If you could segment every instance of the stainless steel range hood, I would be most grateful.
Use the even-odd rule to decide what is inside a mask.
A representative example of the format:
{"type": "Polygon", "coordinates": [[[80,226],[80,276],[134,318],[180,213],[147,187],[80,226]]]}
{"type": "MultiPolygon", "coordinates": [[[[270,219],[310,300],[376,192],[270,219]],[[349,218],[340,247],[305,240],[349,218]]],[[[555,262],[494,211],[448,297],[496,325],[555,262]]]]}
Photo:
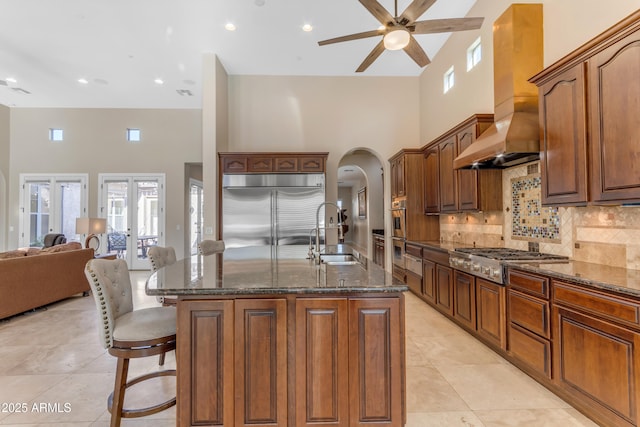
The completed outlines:
{"type": "Polygon", "coordinates": [[[528,78],[539,72],[543,67],[543,17],[541,4],[512,4],[494,23],[493,30],[495,123],[454,160],[454,168],[504,168],[539,159],[539,137],[538,88],[533,84],[528,82],[528,78]]]}

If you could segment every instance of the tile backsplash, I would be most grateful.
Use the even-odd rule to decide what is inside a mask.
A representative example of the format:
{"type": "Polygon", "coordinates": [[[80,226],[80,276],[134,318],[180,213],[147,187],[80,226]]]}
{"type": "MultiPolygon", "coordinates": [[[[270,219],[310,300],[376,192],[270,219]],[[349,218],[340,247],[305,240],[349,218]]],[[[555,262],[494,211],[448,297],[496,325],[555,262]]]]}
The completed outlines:
{"type": "MultiPolygon", "coordinates": [[[[551,221],[555,221],[546,235],[533,233],[527,234],[517,228],[523,211],[518,208],[514,209],[514,191],[513,182],[532,180],[531,164],[511,168],[503,170],[503,211],[445,214],[440,215],[440,240],[479,246],[503,246],[516,249],[528,250],[528,242],[539,242],[539,251],[568,256],[575,260],[640,270],[640,207],[601,206],[553,208],[545,224],[542,217],[533,216],[529,220],[540,221],[539,226],[546,225],[551,221]]],[[[536,206],[541,206],[535,198],[531,198],[531,193],[526,193],[524,200],[529,204],[527,208],[530,215],[536,206]]]]}

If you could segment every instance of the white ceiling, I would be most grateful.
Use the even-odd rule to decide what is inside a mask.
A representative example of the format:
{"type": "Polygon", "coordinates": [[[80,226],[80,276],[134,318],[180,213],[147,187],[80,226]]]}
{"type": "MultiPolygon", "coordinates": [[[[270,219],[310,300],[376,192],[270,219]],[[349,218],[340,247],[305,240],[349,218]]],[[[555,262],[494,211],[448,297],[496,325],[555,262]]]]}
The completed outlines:
{"type": "MultiPolygon", "coordinates": [[[[378,28],[379,22],[356,0],[0,0],[0,104],[15,107],[122,108],[201,108],[202,53],[214,52],[230,75],[279,75],[350,76],[379,41],[377,37],[319,47],[317,41],[378,28]],[[228,21],[234,22],[238,30],[230,32],[223,28],[228,21]],[[306,23],[313,25],[313,32],[303,32],[301,28],[306,23]],[[177,90],[189,90],[194,96],[180,96],[177,90]],[[156,77],[165,80],[163,85],[154,84],[156,77]],[[88,84],[77,83],[79,78],[87,78],[88,84]]],[[[423,71],[402,51],[385,51],[362,76],[417,76],[423,71]]],[[[419,20],[464,17],[476,0],[438,0],[419,20]]],[[[432,60],[450,34],[415,35],[415,37],[432,60]]],[[[394,1],[378,0],[384,7],[394,15],[394,1]]],[[[403,12],[411,0],[398,0],[398,13],[403,12]]]]}

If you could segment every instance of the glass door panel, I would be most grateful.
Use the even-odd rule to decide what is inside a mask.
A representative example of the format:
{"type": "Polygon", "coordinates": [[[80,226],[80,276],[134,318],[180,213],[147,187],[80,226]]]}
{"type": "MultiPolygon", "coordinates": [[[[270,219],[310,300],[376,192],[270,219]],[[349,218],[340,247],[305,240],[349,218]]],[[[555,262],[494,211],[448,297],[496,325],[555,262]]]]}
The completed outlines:
{"type": "Polygon", "coordinates": [[[44,235],[51,233],[59,233],[64,234],[68,242],[81,240],[75,229],[76,218],[86,216],[87,206],[86,184],[87,180],[87,175],[74,175],[20,174],[22,207],[22,214],[20,218],[20,247],[32,246],[41,247],[44,242],[44,235]]]}
{"type": "Polygon", "coordinates": [[[163,192],[164,176],[119,176],[103,174],[100,175],[102,193],[101,197],[102,203],[101,211],[106,215],[108,235],[108,252],[116,253],[118,257],[126,260],[129,268],[133,270],[150,268],[147,253],[148,248],[163,243],[164,225],[163,192]]]}
{"type": "Polygon", "coordinates": [[[201,182],[197,181],[191,181],[190,190],[190,223],[189,221],[190,228],[189,232],[190,238],[190,255],[196,255],[198,246],[202,239],[202,229],[204,209],[203,187],[201,182]]]}
{"type": "Polygon", "coordinates": [[[25,231],[29,234],[25,236],[29,246],[34,247],[43,247],[44,236],[54,229],[50,229],[50,184],[47,182],[31,182],[27,184],[27,189],[29,196],[28,212],[26,212],[28,217],[28,227],[25,231]]]}

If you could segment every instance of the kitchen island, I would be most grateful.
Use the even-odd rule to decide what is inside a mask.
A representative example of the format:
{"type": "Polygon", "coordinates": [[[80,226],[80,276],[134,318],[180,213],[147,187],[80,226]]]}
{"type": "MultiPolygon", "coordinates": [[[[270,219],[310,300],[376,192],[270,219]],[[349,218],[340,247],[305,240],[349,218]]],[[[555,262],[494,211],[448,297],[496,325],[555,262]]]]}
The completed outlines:
{"type": "Polygon", "coordinates": [[[149,295],[173,295],[178,297],[177,354],[177,426],[240,426],[402,426],[405,422],[404,293],[408,288],[376,265],[361,257],[361,262],[349,265],[319,263],[302,259],[281,259],[269,260],[241,259],[228,249],[224,254],[184,259],[151,275],[146,290],[149,295]]]}

